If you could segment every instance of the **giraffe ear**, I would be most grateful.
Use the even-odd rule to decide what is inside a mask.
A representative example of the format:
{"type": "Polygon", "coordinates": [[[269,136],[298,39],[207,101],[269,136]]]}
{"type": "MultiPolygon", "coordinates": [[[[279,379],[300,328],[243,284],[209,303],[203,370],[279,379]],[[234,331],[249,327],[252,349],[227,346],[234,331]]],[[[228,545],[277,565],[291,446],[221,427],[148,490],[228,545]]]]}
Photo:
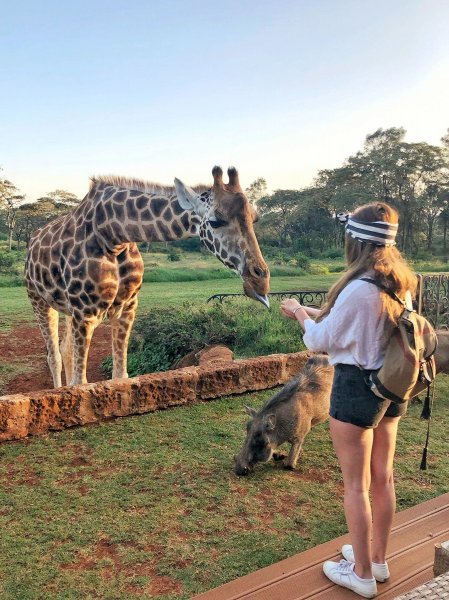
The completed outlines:
{"type": "Polygon", "coordinates": [[[181,181],[175,177],[174,182],[175,188],[178,201],[181,207],[185,210],[193,211],[200,216],[204,215],[206,211],[206,205],[201,199],[200,195],[193,190],[187,186],[181,181]]]}

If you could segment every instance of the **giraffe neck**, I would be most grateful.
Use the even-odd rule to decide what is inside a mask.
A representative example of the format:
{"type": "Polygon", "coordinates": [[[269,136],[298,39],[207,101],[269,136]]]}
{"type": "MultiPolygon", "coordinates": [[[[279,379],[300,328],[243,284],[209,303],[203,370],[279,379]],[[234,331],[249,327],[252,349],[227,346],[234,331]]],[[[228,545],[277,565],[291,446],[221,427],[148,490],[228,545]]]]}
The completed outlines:
{"type": "Polygon", "coordinates": [[[196,214],[185,210],[179,205],[176,195],[162,195],[139,191],[123,189],[111,186],[106,186],[101,190],[97,190],[92,199],[94,207],[92,225],[95,233],[101,245],[110,250],[121,244],[131,242],[171,241],[199,235],[200,218],[196,214]]]}

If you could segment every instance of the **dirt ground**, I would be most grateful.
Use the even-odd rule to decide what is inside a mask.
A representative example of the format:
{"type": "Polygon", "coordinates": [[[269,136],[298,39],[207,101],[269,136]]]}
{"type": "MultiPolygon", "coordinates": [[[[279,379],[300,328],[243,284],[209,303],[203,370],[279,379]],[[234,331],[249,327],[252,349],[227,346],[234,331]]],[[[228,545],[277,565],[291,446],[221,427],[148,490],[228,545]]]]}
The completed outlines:
{"type": "MultiPolygon", "coordinates": [[[[14,377],[0,389],[0,394],[6,394],[21,393],[53,387],[52,379],[47,364],[44,340],[38,328],[24,325],[15,328],[6,334],[0,334],[0,358],[7,363],[21,363],[26,367],[25,372],[14,377]]],[[[94,333],[89,354],[87,373],[88,382],[102,381],[106,378],[101,369],[101,364],[104,358],[111,354],[111,346],[110,327],[106,324],[101,324],[94,333]]]]}

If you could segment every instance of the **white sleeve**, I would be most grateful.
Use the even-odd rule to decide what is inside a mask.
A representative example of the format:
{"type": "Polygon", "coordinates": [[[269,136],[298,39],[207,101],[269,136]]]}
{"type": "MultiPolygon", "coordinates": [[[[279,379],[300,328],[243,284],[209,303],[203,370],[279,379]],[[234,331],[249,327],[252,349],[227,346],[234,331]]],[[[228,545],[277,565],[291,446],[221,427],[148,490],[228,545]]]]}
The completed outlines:
{"type": "Polygon", "coordinates": [[[306,319],[304,323],[305,329],[303,340],[308,349],[317,352],[329,352],[333,340],[337,339],[341,339],[341,335],[345,325],[353,314],[353,308],[347,303],[338,302],[339,297],[330,312],[322,321],[316,322],[310,319],[306,319]]]}
{"type": "Polygon", "coordinates": [[[352,348],[356,342],[360,346],[360,334],[364,329],[367,322],[379,318],[379,293],[370,291],[358,281],[352,283],[340,294],[328,315],[320,323],[307,318],[304,323],[305,329],[303,340],[309,350],[329,353],[337,348],[352,348]]]}

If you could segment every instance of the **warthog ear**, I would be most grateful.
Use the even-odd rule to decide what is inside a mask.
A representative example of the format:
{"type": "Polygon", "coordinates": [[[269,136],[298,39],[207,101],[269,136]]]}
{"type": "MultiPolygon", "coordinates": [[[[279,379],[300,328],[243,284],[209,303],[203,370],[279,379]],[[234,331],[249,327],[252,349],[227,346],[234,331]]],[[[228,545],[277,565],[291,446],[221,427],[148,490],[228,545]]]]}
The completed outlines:
{"type": "Polygon", "coordinates": [[[245,411],[249,416],[253,418],[257,415],[257,411],[254,409],[248,406],[245,406],[245,411]]]}
{"type": "Polygon", "coordinates": [[[268,414],[270,415],[265,415],[263,419],[263,424],[266,430],[270,431],[274,430],[276,422],[276,418],[275,414],[268,414]]]}

